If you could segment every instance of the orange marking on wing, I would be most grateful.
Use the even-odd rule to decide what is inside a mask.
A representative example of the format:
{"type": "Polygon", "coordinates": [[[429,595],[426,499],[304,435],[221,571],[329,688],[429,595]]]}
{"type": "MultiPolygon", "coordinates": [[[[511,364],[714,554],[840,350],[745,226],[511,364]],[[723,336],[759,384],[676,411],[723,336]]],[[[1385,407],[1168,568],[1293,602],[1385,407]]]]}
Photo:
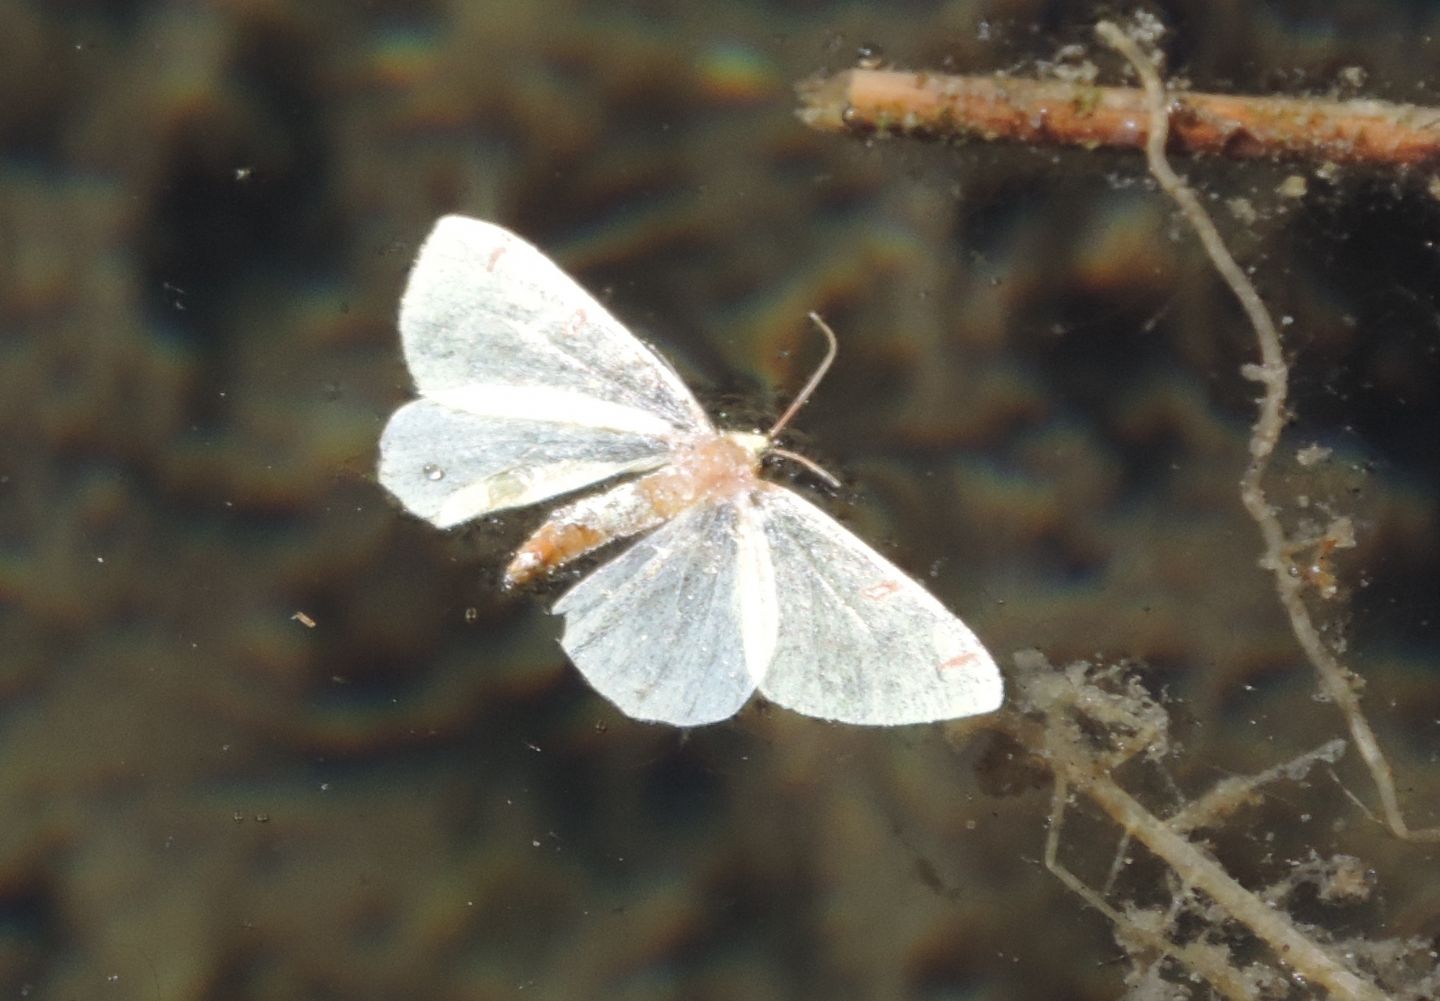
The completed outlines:
{"type": "Polygon", "coordinates": [[[490,254],[486,266],[487,270],[493,273],[500,259],[506,252],[508,248],[502,245],[495,248],[490,254]]]}
{"type": "Polygon", "coordinates": [[[946,660],[939,665],[939,671],[943,673],[968,668],[976,662],[978,656],[973,652],[965,652],[946,660]]]}
{"type": "Polygon", "coordinates": [[[861,594],[867,599],[876,600],[889,596],[899,591],[900,585],[898,581],[892,580],[884,580],[871,585],[862,590],[861,594]]]}

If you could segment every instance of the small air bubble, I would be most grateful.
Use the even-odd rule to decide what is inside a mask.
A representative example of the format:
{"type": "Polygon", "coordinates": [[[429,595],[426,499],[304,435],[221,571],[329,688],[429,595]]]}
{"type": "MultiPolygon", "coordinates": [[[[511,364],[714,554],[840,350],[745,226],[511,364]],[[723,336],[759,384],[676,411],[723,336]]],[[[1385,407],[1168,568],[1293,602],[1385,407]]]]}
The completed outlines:
{"type": "Polygon", "coordinates": [[[422,470],[427,479],[431,481],[438,481],[443,479],[445,475],[444,469],[434,464],[426,464],[422,470]]]}

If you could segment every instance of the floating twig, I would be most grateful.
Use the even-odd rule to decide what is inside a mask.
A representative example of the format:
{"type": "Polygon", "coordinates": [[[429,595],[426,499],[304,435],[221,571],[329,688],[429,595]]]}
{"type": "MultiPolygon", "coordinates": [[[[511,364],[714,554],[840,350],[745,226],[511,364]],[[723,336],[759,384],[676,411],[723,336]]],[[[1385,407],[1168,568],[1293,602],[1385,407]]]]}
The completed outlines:
{"type": "Polygon", "coordinates": [[[1056,779],[1043,861],[1053,874],[1115,924],[1123,944],[1139,944],[1170,957],[1235,1001],[1253,999],[1264,968],[1239,958],[1209,936],[1193,934],[1197,922],[1218,926],[1226,919],[1243,925],[1270,948],[1276,961],[1300,980],[1324,988],[1326,996],[1347,1001],[1385,1001],[1389,994],[1347,966],[1340,951],[1260,894],[1239,883],[1189,831],[1218,819],[1264,783],[1283,777],[1298,779],[1316,762],[1333,760],[1341,751],[1334,742],[1248,780],[1242,793],[1235,782],[1224,782],[1167,820],[1153,814],[1112,777],[1124,764],[1138,756],[1168,750],[1167,722],[1158,705],[1136,685],[1117,678],[1116,671],[1079,664],[1054,669],[1038,651],[1024,651],[1015,655],[1016,702],[1022,713],[999,718],[1010,734],[1048,766],[1056,779]],[[1122,828],[1128,841],[1138,841],[1170,868],[1183,888],[1182,898],[1198,890],[1211,908],[1199,913],[1179,900],[1167,918],[1162,911],[1135,906],[1115,907],[1059,860],[1059,845],[1072,791],[1085,796],[1122,828]],[[1176,935],[1174,925],[1191,923],[1191,935],[1176,935]]]}
{"type": "MultiPolygon", "coordinates": [[[[1004,76],[970,76],[859,68],[800,83],[800,119],[820,130],[1017,141],[1028,144],[1143,150],[1149,134],[1149,114],[1144,88],[1100,86],[1080,81],[1026,79],[1004,76]]],[[[1169,95],[1169,151],[1179,153],[1212,153],[1237,158],[1285,158],[1349,164],[1424,166],[1440,163],[1440,109],[1370,100],[1326,100],[1171,91],[1169,95]]]]}
{"type": "Polygon", "coordinates": [[[1345,716],[1352,738],[1376,785],[1385,825],[1400,839],[1440,843],[1440,827],[1411,828],[1404,817],[1391,767],[1361,707],[1358,679],[1323,640],[1304,600],[1305,578],[1284,555],[1294,548],[1264,490],[1264,478],[1285,427],[1289,374],[1278,329],[1254,286],[1229,251],[1201,201],[1166,161],[1167,109],[1174,109],[1159,73],[1134,40],[1113,23],[1101,21],[1096,29],[1101,39],[1127,59],[1141,79],[1149,106],[1147,164],[1153,177],[1184,215],[1218,272],[1240,304],[1256,336],[1261,362],[1246,365],[1242,373],[1265,389],[1250,441],[1251,460],[1241,480],[1241,501],[1260,530],[1265,548],[1260,564],[1274,576],[1277,595],[1298,642],[1319,677],[1325,692],[1345,716]]]}

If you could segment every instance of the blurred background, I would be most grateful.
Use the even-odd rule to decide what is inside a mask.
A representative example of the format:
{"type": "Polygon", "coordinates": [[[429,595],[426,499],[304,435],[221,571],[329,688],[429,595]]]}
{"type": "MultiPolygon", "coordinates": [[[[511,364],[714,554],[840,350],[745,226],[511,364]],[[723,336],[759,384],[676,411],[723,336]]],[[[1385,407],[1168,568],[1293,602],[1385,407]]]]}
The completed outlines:
{"type": "MultiPolygon", "coordinates": [[[[1237,491],[1257,389],[1238,375],[1255,348],[1237,310],[1135,155],[851,138],[810,132],[794,115],[796,82],[853,65],[861,49],[899,67],[1041,75],[1094,58],[1105,81],[1121,76],[1090,30],[1114,5],[1016,0],[884,3],[135,0],[0,0],[0,998],[108,999],[869,998],[1111,998],[1128,974],[1107,924],[1040,866],[1050,788],[983,724],[871,730],[831,725],[754,703],[732,721],[686,733],[621,717],[564,662],[546,608],[568,580],[526,594],[501,593],[499,571],[539,511],[445,533],[402,513],[373,478],[379,429],[411,391],[395,332],[396,305],[413,252],[438,215],[455,210],[500,222],[538,244],[675,364],[723,425],[766,424],[804,379],[821,349],[804,315],[818,309],[840,333],[839,362],[797,422],[790,444],[842,476],[846,488],[820,501],[965,618],[1005,666],[1014,651],[1134,664],[1169,709],[1183,750],[1136,792],[1161,813],[1228,774],[1257,772],[1345,732],[1283,621],[1237,491]]],[[[1334,556],[1342,591],[1316,612],[1366,683],[1365,702],[1416,824],[1440,823],[1437,496],[1440,485],[1440,212],[1427,173],[1205,159],[1183,163],[1286,330],[1295,415],[1270,485],[1288,526],[1353,517],[1360,545],[1334,556]],[[1311,443],[1332,450],[1317,467],[1293,459],[1311,443]]],[[[1197,89],[1440,102],[1440,3],[1240,3],[1156,3],[1171,71],[1197,89]]],[[[1435,939],[1437,852],[1394,842],[1343,793],[1374,801],[1354,754],[1302,786],[1279,786],[1215,847],[1237,877],[1260,887],[1308,851],[1353,853],[1375,871],[1373,900],[1309,916],[1340,934],[1435,939]]],[[[1073,866],[1103,880],[1117,833],[1098,822],[1065,845],[1073,866]]]]}

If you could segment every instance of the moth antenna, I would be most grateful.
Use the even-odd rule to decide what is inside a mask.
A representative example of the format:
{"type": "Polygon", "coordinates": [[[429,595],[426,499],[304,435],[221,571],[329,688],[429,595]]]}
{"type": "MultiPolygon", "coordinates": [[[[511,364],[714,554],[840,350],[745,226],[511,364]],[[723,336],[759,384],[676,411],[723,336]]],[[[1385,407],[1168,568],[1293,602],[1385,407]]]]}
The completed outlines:
{"type": "MultiPolygon", "coordinates": [[[[816,312],[811,311],[808,316],[824,334],[828,342],[828,351],[808,381],[765,436],[772,440],[785,427],[813,393],[835,359],[838,347],[838,339],[827,323],[816,312]]],[[[823,473],[825,478],[835,480],[827,473],[823,473]]]]}
{"type": "Polygon", "coordinates": [[[783,448],[773,447],[767,450],[767,454],[774,455],[797,463],[804,467],[824,481],[834,489],[840,489],[842,485],[840,480],[817,463],[807,457],[783,448]]]}

